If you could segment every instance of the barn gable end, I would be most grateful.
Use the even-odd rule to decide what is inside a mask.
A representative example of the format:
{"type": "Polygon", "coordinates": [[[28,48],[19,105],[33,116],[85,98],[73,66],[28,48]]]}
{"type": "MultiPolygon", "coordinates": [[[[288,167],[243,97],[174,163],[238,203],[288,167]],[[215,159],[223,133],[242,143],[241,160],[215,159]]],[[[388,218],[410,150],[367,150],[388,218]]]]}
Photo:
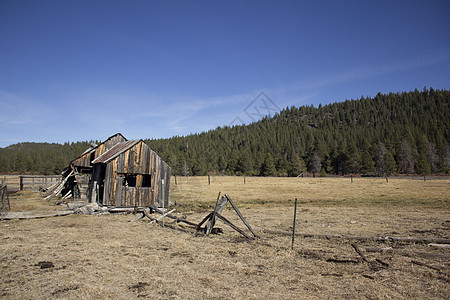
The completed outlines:
{"type": "Polygon", "coordinates": [[[93,161],[93,195],[97,193],[95,201],[107,206],[126,207],[143,207],[151,205],[167,207],[169,201],[170,167],[152,150],[141,140],[134,140],[121,143],[116,145],[93,161]]]}

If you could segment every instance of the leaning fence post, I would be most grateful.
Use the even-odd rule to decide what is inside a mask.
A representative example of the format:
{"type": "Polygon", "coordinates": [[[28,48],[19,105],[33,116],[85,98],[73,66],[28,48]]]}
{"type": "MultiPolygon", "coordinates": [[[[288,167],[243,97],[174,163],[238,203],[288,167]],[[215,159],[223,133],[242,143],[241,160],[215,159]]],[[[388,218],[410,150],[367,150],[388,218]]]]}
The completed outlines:
{"type": "Polygon", "coordinates": [[[22,191],[23,189],[23,176],[19,176],[19,190],[22,191]]]}
{"type": "Polygon", "coordinates": [[[294,215],[293,225],[292,240],[292,244],[291,249],[295,248],[294,247],[295,234],[296,220],[297,203],[297,198],[295,198],[295,202],[294,215]]]}

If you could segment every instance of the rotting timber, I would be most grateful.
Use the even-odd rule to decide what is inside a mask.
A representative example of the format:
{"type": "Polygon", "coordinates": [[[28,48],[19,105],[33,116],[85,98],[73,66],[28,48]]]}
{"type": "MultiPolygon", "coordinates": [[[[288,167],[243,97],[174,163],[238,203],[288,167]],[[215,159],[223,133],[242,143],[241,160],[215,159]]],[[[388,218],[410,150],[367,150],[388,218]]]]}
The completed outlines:
{"type": "Polygon", "coordinates": [[[104,206],[121,208],[134,207],[148,207],[152,205],[159,207],[168,207],[171,169],[154,151],[147,146],[143,140],[134,140],[128,141],[122,134],[118,133],[110,137],[98,145],[93,145],[79,157],[70,162],[69,166],[63,171],[64,185],[61,191],[62,195],[71,194],[75,200],[86,200],[91,203],[97,203],[104,206]]]}

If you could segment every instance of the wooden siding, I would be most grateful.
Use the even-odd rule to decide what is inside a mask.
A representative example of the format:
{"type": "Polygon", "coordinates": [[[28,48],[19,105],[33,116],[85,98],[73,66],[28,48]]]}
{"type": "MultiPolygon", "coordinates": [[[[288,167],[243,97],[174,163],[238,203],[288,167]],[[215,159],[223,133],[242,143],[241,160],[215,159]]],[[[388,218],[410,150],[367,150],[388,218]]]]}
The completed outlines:
{"type": "Polygon", "coordinates": [[[102,143],[96,147],[95,147],[90,151],[84,154],[78,158],[74,160],[73,160],[71,164],[76,167],[85,167],[87,168],[92,167],[91,162],[110,149],[115,145],[119,143],[121,143],[127,141],[121,134],[117,134],[115,135],[110,137],[102,143]]]}
{"type": "Polygon", "coordinates": [[[169,195],[170,175],[171,171],[170,167],[153,151],[142,141],[139,142],[119,155],[115,158],[107,163],[106,168],[103,200],[103,204],[108,206],[125,207],[136,206],[143,207],[151,205],[162,206],[163,202],[162,195],[164,195],[164,207],[168,207],[169,195]],[[131,174],[136,176],[136,186],[124,186],[125,174],[131,174]],[[145,175],[151,175],[150,187],[142,187],[143,179],[145,175]],[[164,193],[162,193],[162,188],[161,179],[164,179],[164,193]]]}

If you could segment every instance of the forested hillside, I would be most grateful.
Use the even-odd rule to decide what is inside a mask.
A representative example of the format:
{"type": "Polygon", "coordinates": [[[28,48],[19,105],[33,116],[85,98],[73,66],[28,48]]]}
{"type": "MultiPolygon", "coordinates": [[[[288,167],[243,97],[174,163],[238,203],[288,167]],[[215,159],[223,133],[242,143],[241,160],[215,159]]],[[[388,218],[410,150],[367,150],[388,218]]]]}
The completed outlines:
{"type": "MultiPolygon", "coordinates": [[[[296,176],[303,172],[326,174],[354,174],[371,175],[448,173],[450,169],[450,113],[449,106],[450,92],[445,90],[435,90],[431,88],[428,90],[399,93],[379,94],[373,99],[363,97],[358,100],[350,100],[318,107],[308,106],[286,108],[273,117],[268,117],[246,126],[222,127],[206,132],[183,137],[174,137],[167,139],[151,139],[146,141],[172,168],[172,174],[204,175],[208,172],[270,176],[296,176]]],[[[80,155],[88,146],[89,142],[78,142],[65,145],[24,143],[14,145],[0,150],[0,173],[38,173],[51,174],[58,173],[72,159],[80,155]]]]}

